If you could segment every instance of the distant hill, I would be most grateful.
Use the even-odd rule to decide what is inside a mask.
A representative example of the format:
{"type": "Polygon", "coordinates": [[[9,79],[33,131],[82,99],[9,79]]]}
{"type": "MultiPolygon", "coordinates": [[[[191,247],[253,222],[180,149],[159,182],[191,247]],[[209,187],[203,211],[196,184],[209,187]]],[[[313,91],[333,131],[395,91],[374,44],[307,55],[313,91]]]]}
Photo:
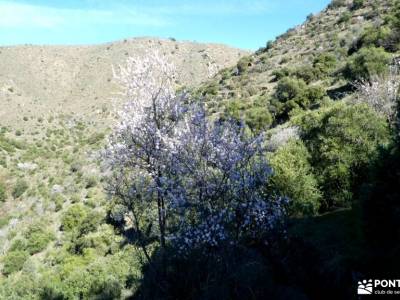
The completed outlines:
{"type": "Polygon", "coordinates": [[[144,38],[131,39],[99,45],[77,46],[41,46],[25,45],[9,47],[0,47],[0,101],[2,108],[0,112],[1,125],[16,125],[16,127],[30,127],[31,121],[19,122],[24,118],[46,118],[54,114],[74,114],[94,117],[89,119],[97,120],[100,113],[110,109],[111,105],[110,99],[116,90],[112,78],[112,65],[124,64],[127,57],[131,55],[143,55],[147,49],[152,48],[168,56],[171,61],[176,65],[178,72],[177,85],[195,86],[208,77],[207,64],[213,62],[220,68],[227,67],[236,63],[239,58],[248,53],[245,51],[218,44],[203,44],[192,42],[179,42],[172,39],[144,38]]]}

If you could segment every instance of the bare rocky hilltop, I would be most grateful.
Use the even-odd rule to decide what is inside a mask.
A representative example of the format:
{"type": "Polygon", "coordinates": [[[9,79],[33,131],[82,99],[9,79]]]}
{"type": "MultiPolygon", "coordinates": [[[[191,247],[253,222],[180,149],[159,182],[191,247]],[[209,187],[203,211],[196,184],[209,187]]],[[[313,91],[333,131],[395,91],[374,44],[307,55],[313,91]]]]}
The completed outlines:
{"type": "Polygon", "coordinates": [[[111,99],[117,90],[112,75],[112,65],[123,64],[130,55],[144,55],[145,51],[152,48],[168,56],[171,61],[176,65],[178,72],[177,85],[194,86],[205,80],[208,74],[208,64],[213,63],[220,69],[235,64],[237,60],[248,52],[218,44],[204,44],[192,42],[178,42],[173,39],[135,38],[105,44],[82,46],[44,46],[26,45],[7,47],[0,47],[0,125],[32,130],[38,119],[45,120],[54,115],[67,114],[72,114],[78,117],[84,117],[94,121],[107,119],[108,113],[112,107],[111,99]]]}

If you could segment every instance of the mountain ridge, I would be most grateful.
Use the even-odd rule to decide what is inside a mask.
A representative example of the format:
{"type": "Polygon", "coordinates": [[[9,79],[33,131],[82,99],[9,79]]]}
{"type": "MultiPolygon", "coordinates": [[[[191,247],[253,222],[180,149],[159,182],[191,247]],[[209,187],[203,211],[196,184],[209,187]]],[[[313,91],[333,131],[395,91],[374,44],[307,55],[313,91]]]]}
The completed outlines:
{"type": "Polygon", "coordinates": [[[148,49],[153,48],[165,55],[176,65],[178,72],[177,85],[183,85],[194,86],[207,78],[207,64],[214,63],[220,68],[234,64],[236,60],[248,52],[244,50],[236,49],[220,44],[205,44],[167,39],[140,37],[102,44],[78,46],[46,45],[29,45],[0,47],[0,98],[5,104],[6,109],[2,110],[0,116],[6,125],[18,125],[22,117],[47,118],[52,115],[63,113],[71,113],[91,115],[90,118],[97,119],[93,111],[100,115],[106,110],[111,110],[109,99],[118,89],[112,79],[112,65],[124,64],[126,59],[131,55],[144,55],[148,49]]]}

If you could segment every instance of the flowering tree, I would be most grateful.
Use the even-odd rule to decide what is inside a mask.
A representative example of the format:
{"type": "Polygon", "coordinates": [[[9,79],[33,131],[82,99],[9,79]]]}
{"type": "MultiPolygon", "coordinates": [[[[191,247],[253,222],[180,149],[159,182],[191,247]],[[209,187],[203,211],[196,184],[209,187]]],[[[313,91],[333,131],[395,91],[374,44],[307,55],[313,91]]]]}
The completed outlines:
{"type": "Polygon", "coordinates": [[[387,76],[376,76],[367,81],[362,81],[356,84],[358,92],[358,97],[356,98],[356,102],[368,103],[376,112],[384,116],[392,123],[396,120],[397,112],[397,102],[399,99],[400,85],[399,74],[399,70],[397,66],[391,66],[387,76]]]}
{"type": "Polygon", "coordinates": [[[277,197],[269,197],[266,190],[267,182],[271,170],[265,160],[260,137],[252,138],[245,136],[243,127],[230,123],[208,122],[203,106],[190,104],[188,96],[183,93],[175,95],[173,83],[174,68],[156,53],[150,53],[146,59],[129,58],[127,67],[121,67],[115,76],[122,84],[126,103],[119,114],[119,122],[110,138],[104,155],[112,171],[109,190],[129,212],[127,216],[131,221],[147,258],[151,260],[146,248],[146,239],[152,234],[156,235],[163,253],[167,242],[182,251],[198,248],[218,247],[223,243],[233,244],[247,237],[261,237],[277,227],[283,219],[285,199],[277,197]]]}
{"type": "Polygon", "coordinates": [[[119,121],[110,138],[108,147],[105,152],[105,157],[113,172],[110,188],[110,192],[119,198],[128,209],[130,213],[128,216],[137,232],[146,257],[151,260],[146,250],[142,227],[147,225],[150,229],[154,221],[154,209],[157,213],[155,218],[158,224],[160,248],[165,248],[167,209],[163,187],[164,174],[168,172],[166,164],[169,160],[168,145],[174,133],[176,123],[182,112],[182,102],[184,95],[175,95],[173,84],[175,73],[173,66],[165,61],[158,53],[155,52],[144,58],[129,58],[126,67],[120,67],[118,72],[114,71],[114,76],[119,82],[123,89],[123,96],[126,103],[118,113],[119,121]]]}
{"type": "Polygon", "coordinates": [[[278,227],[284,216],[286,199],[269,196],[266,187],[267,181],[272,172],[265,159],[261,136],[253,138],[246,137],[243,126],[227,122],[222,123],[218,122],[212,123],[207,120],[204,108],[196,106],[187,112],[177,128],[176,139],[171,152],[173,159],[171,168],[174,174],[180,174],[171,178],[171,200],[176,218],[176,227],[170,236],[171,240],[175,241],[180,250],[190,250],[194,248],[208,249],[219,246],[224,243],[234,244],[245,238],[261,238],[278,227]]]}

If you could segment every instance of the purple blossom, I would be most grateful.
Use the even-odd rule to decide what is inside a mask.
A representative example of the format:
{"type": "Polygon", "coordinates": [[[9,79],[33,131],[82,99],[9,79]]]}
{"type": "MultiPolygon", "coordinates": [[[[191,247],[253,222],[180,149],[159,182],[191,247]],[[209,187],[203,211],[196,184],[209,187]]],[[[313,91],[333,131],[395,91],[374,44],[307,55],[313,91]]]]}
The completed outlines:
{"type": "Polygon", "coordinates": [[[207,117],[204,107],[200,104],[188,104],[188,95],[183,93],[177,94],[173,85],[174,68],[156,53],[150,53],[146,59],[129,58],[126,67],[120,67],[115,76],[122,85],[126,102],[119,114],[119,122],[115,127],[103,156],[112,173],[110,180],[110,193],[119,199],[119,202],[130,210],[136,229],[144,233],[143,224],[158,224],[157,229],[151,232],[159,238],[161,248],[168,243],[184,252],[196,248],[207,249],[211,247],[218,247],[225,243],[236,243],[247,237],[258,238],[279,227],[285,215],[286,199],[269,195],[267,191],[268,179],[272,172],[265,158],[262,136],[251,137],[246,135],[243,126],[228,122],[211,122],[207,117]]]}

